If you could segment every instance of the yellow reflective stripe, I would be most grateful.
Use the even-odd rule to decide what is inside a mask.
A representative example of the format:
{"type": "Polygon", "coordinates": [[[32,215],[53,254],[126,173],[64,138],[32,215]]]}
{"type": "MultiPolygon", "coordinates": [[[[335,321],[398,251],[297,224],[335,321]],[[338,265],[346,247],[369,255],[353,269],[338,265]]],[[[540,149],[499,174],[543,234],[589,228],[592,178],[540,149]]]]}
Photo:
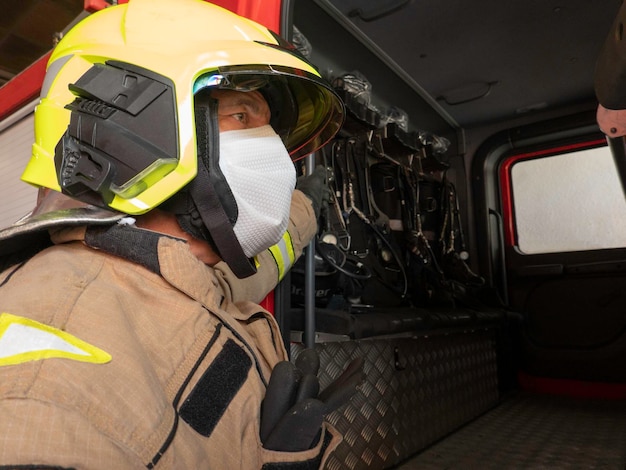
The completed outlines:
{"type": "Polygon", "coordinates": [[[5,312],[0,314],[0,366],[13,365],[31,361],[52,358],[64,358],[84,362],[96,363],[100,364],[109,362],[112,358],[108,353],[64,331],[49,326],[30,319],[14,315],[5,312]]]}
{"type": "Polygon", "coordinates": [[[269,248],[269,250],[276,264],[278,271],[278,281],[282,280],[287,271],[291,268],[295,260],[295,252],[291,236],[287,230],[281,240],[275,245],[269,248]]]}

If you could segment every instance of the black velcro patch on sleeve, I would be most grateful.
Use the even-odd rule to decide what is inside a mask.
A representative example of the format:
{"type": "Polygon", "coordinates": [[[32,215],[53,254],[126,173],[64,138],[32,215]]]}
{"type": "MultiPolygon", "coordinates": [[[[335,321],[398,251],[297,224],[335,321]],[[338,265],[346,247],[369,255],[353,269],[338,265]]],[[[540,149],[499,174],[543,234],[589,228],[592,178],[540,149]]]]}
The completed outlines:
{"type": "Polygon", "coordinates": [[[245,351],[232,340],[228,340],[220,352],[202,376],[183,404],[180,409],[180,417],[201,435],[209,437],[232,400],[246,380],[249,371],[252,365],[252,361],[245,351]]]}

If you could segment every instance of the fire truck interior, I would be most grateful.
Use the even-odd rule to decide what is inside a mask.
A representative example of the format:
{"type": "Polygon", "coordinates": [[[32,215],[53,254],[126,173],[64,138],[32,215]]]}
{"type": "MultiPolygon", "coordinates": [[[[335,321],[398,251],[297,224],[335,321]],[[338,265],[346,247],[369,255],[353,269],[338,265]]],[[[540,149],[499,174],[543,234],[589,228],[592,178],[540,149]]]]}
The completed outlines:
{"type": "MultiPolygon", "coordinates": [[[[326,169],[330,198],[320,217],[318,235],[275,293],[274,310],[294,360],[308,346],[320,352],[322,386],[331,381],[353,357],[364,356],[367,379],[349,405],[327,417],[344,438],[327,463],[327,469],[603,468],[626,469],[626,235],[626,205],[623,194],[626,178],[626,156],[622,136],[616,131],[609,145],[595,118],[599,103],[612,110],[626,109],[626,46],[622,38],[626,12],[621,0],[529,0],[467,2],[459,0],[302,0],[282,2],[281,34],[319,68],[345,102],[348,119],[335,139],[297,168],[303,174],[322,164],[326,169]],[[579,201],[590,207],[566,212],[556,202],[579,201]],[[551,227],[573,226],[572,241],[551,227]],[[583,173],[575,178],[568,172],[580,160],[583,173]],[[605,195],[609,174],[618,195],[605,195]],[[599,233],[615,236],[605,243],[596,241],[599,233]],[[583,197],[578,181],[590,187],[583,197]],[[606,209],[598,222],[590,216],[606,209]]],[[[0,85],[19,79],[19,74],[48,51],[60,33],[85,12],[79,0],[23,0],[3,3],[0,18],[0,85]]],[[[1,102],[0,131],[9,111],[1,102]]]]}

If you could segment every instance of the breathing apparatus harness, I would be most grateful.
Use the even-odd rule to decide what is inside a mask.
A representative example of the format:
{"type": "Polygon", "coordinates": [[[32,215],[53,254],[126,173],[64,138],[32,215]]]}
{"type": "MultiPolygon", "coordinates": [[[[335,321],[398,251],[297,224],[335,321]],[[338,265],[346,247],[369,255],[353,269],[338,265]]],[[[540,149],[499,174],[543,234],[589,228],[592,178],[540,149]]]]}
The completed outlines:
{"type": "Polygon", "coordinates": [[[316,253],[332,267],[360,286],[362,291],[364,285],[375,280],[401,299],[406,296],[408,289],[408,281],[398,249],[390,240],[390,236],[385,228],[389,222],[377,206],[370,189],[369,160],[381,157],[372,142],[372,133],[367,135],[336,140],[331,147],[329,156],[325,148],[322,152],[323,163],[329,173],[328,182],[331,195],[328,209],[322,218],[324,224],[316,241],[316,253]],[[387,279],[391,270],[394,277],[399,275],[401,279],[400,287],[387,279]],[[366,232],[358,229],[362,226],[367,227],[366,232]]]}

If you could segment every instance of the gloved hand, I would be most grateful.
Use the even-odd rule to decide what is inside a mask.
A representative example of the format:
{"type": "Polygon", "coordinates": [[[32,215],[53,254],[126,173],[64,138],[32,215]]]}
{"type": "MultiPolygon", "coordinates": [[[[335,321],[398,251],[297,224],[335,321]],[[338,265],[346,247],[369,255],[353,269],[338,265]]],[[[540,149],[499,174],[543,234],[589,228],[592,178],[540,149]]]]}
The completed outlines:
{"type": "Polygon", "coordinates": [[[319,359],[314,349],[306,349],[300,353],[295,364],[288,361],[282,361],[276,365],[270,378],[262,406],[260,436],[264,448],[277,451],[294,452],[306,450],[315,446],[319,438],[324,417],[349,401],[365,378],[363,368],[364,362],[362,358],[353,359],[343,373],[320,393],[317,375],[319,367],[319,359]]]}
{"type": "Polygon", "coordinates": [[[312,202],[314,212],[317,220],[320,214],[321,209],[324,205],[328,205],[330,198],[330,190],[326,181],[327,172],[326,168],[319,164],[310,175],[301,176],[297,179],[296,188],[304,193],[312,202]]]}

